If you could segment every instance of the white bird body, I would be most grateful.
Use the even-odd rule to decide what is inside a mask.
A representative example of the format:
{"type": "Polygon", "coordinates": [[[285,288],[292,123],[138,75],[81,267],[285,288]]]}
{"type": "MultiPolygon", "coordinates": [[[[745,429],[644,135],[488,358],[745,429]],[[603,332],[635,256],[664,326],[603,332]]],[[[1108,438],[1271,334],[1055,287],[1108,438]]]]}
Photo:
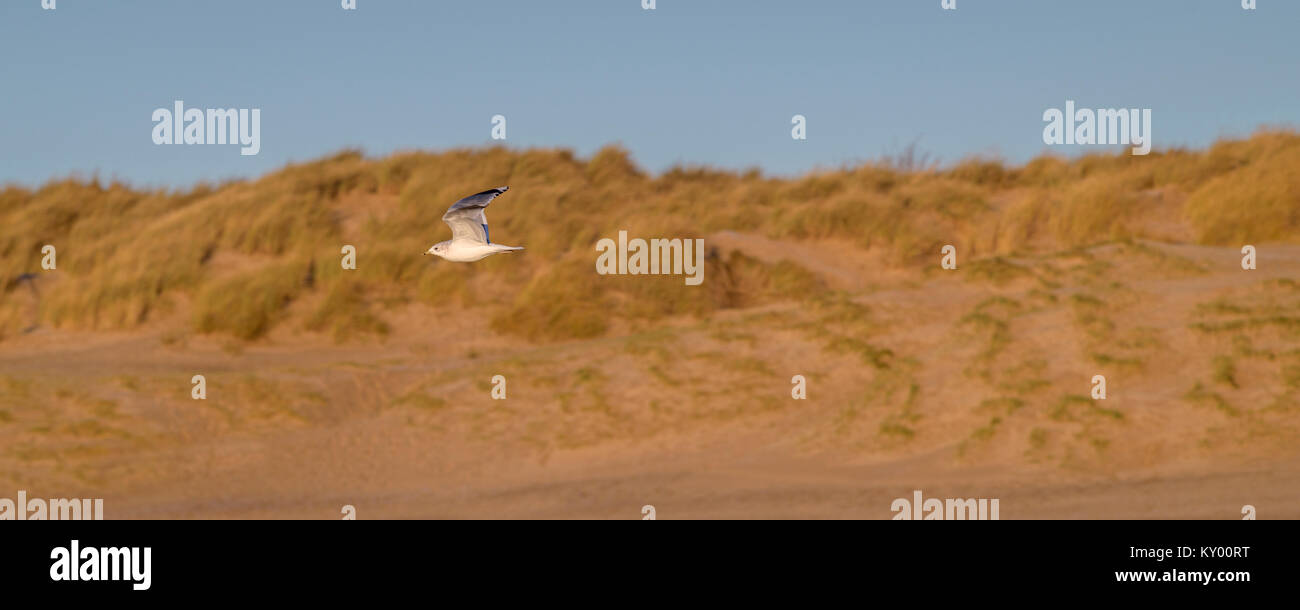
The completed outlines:
{"type": "Polygon", "coordinates": [[[452,230],[454,236],[451,240],[440,242],[429,248],[425,254],[432,254],[453,262],[473,262],[496,253],[523,250],[523,247],[507,246],[490,242],[485,214],[485,209],[490,202],[509,188],[504,186],[478,193],[464,198],[452,204],[442,218],[452,230]]]}
{"type": "Polygon", "coordinates": [[[473,262],[497,253],[511,251],[521,250],[525,248],[493,244],[458,243],[453,240],[437,243],[426,252],[430,254],[434,254],[440,256],[446,260],[454,262],[473,262]]]}

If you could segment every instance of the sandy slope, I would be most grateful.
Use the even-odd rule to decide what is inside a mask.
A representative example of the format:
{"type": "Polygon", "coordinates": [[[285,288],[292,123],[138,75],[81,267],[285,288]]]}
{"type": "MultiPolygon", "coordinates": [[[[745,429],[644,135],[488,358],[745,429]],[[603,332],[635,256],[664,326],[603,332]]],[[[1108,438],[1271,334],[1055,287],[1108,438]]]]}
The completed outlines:
{"type": "Polygon", "coordinates": [[[659,518],[891,518],[890,502],[920,488],[927,497],[999,498],[1002,518],[1239,518],[1243,504],[1256,505],[1260,518],[1300,518],[1300,448],[1296,327],[1288,320],[1300,312],[1300,247],[1265,247],[1259,271],[1241,271],[1236,249],[1120,243],[1034,260],[963,261],[956,272],[882,273],[861,252],[829,242],[788,245],[751,235],[728,233],[710,237],[711,244],[769,261],[796,254],[829,285],[853,296],[844,301],[791,303],[620,330],[595,340],[531,345],[490,333],[486,317],[414,307],[391,314],[396,331],[384,342],[335,345],[319,337],[280,329],[264,342],[233,351],[219,338],[186,335],[166,326],[135,334],[78,334],[41,330],[0,344],[0,488],[61,497],[104,497],[109,518],[337,518],[343,504],[356,505],[360,518],[640,518],[640,506],[654,504],[659,518]],[[797,373],[809,378],[809,400],[791,400],[789,378],[797,373]],[[497,373],[508,378],[508,399],[490,400],[490,379],[497,373]],[[190,376],[207,376],[208,400],[190,400],[190,376]],[[1094,374],[1107,375],[1108,400],[1088,398],[1094,374]]]}

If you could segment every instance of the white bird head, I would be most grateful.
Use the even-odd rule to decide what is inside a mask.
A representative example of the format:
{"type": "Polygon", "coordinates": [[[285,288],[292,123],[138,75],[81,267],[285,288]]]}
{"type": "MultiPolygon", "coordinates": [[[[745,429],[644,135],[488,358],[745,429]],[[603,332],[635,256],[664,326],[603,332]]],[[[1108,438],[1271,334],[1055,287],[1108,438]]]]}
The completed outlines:
{"type": "Polygon", "coordinates": [[[449,242],[446,241],[440,242],[434,245],[425,252],[426,255],[431,254],[441,257],[445,257],[448,247],[449,242]]]}

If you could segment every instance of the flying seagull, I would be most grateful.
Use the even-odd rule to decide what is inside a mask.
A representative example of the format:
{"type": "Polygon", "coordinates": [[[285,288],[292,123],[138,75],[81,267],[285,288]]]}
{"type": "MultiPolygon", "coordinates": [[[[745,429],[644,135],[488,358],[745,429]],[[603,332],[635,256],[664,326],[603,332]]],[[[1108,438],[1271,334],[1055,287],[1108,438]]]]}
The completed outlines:
{"type": "Polygon", "coordinates": [[[474,194],[459,200],[450,206],[441,219],[452,229],[453,235],[452,240],[440,242],[432,246],[425,254],[432,254],[454,262],[470,262],[479,260],[496,253],[520,250],[525,248],[490,243],[485,209],[493,199],[507,191],[509,187],[503,186],[474,194]]]}

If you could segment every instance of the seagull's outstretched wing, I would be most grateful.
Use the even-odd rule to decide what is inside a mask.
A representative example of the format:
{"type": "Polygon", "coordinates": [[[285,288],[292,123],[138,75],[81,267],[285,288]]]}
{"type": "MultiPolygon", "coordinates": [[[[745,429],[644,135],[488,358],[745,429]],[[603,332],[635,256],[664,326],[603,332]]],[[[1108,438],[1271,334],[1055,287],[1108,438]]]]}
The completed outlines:
{"type": "Polygon", "coordinates": [[[453,235],[452,242],[469,242],[479,244],[489,244],[488,224],[485,215],[485,209],[493,199],[507,191],[508,187],[504,186],[474,194],[459,200],[452,205],[443,216],[442,220],[452,229],[453,235]]]}

